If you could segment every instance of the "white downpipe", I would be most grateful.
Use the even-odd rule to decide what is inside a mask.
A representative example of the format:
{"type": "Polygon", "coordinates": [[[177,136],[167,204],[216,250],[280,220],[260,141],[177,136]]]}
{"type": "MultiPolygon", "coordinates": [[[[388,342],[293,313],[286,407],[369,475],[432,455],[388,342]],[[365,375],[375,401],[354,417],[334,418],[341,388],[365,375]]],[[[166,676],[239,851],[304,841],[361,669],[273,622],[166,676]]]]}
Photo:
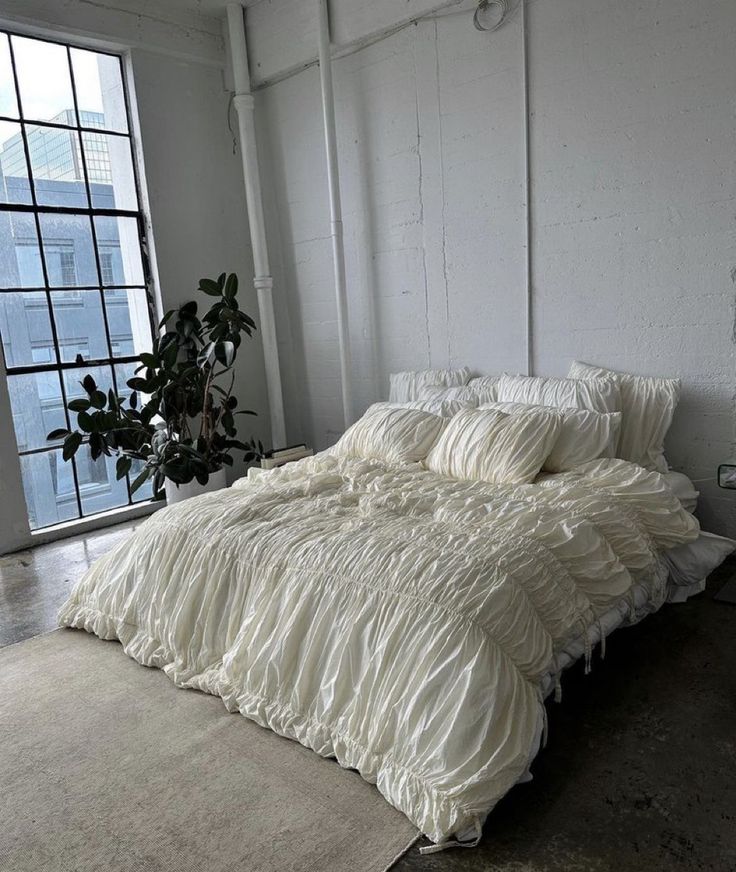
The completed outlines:
{"type": "Polygon", "coordinates": [[[319,0],[319,65],[327,163],[336,303],[344,422],[346,429],[353,421],[352,380],[352,367],[350,343],[344,255],[343,230],[341,207],[331,60],[330,30],[328,0],[319,0]]]}
{"type": "Polygon", "coordinates": [[[281,377],[272,294],[273,280],[270,272],[255,131],[254,100],[251,92],[245,33],[244,10],[240,3],[227,4],[227,23],[235,91],[233,102],[237,115],[245,185],[247,207],[254,264],[254,286],[257,293],[270,415],[272,445],[276,447],[286,446],[286,436],[281,377]]]}
{"type": "Polygon", "coordinates": [[[528,33],[526,17],[526,0],[520,0],[520,21],[522,44],[523,110],[525,187],[525,234],[526,238],[525,293],[526,371],[527,376],[533,375],[534,361],[533,330],[533,304],[532,239],[530,140],[530,116],[528,45],[528,33]]]}

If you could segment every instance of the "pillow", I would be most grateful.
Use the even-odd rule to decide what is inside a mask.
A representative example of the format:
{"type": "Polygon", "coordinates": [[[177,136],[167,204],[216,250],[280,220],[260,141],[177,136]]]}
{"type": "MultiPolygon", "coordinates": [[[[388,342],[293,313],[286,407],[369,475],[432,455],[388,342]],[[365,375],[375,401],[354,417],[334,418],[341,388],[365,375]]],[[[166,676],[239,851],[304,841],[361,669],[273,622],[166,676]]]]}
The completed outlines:
{"type": "Polygon", "coordinates": [[[491,403],[497,400],[498,383],[500,380],[501,376],[483,376],[481,377],[475,377],[470,379],[467,386],[477,394],[481,402],[491,403]]]}
{"type": "MultiPolygon", "coordinates": [[[[577,465],[603,457],[614,457],[621,424],[622,416],[620,412],[608,413],[600,413],[588,410],[563,408],[556,410],[561,420],[560,432],[543,466],[544,470],[550,472],[565,472],[577,465]]],[[[481,409],[493,409],[509,414],[524,414],[542,407],[513,403],[494,403],[481,406],[481,409]]]]}
{"type": "Polygon", "coordinates": [[[453,416],[462,409],[467,408],[474,407],[475,403],[469,403],[453,399],[446,399],[441,396],[433,399],[414,401],[400,405],[404,408],[415,409],[437,415],[443,418],[449,418],[453,416]]]}
{"type": "Polygon", "coordinates": [[[422,401],[451,401],[460,402],[475,407],[479,402],[479,398],[476,392],[470,386],[448,387],[433,385],[422,387],[419,391],[418,399],[422,401]]]}
{"type": "Polygon", "coordinates": [[[470,370],[466,367],[458,369],[409,371],[390,374],[390,381],[389,402],[409,402],[419,399],[418,393],[421,388],[427,385],[437,385],[446,387],[461,386],[466,384],[470,375],[470,370]]]}
{"type": "Polygon", "coordinates": [[[509,415],[496,410],[467,409],[459,412],[451,419],[436,444],[429,453],[424,464],[428,469],[438,474],[465,480],[480,480],[496,484],[529,483],[537,476],[558,435],[561,424],[560,417],[555,410],[536,410],[523,415],[509,415]]]}
{"type": "Polygon", "coordinates": [[[416,462],[423,459],[435,442],[446,423],[446,419],[423,411],[379,403],[370,407],[363,416],[349,428],[331,450],[332,455],[384,460],[391,463],[416,462]]]}
{"type": "Polygon", "coordinates": [[[617,453],[617,457],[640,465],[652,471],[667,472],[668,465],[664,456],[664,440],[672,421],[673,415],[679,399],[681,383],[679,379],[670,379],[639,376],[617,372],[580,362],[574,361],[570,367],[569,377],[575,379],[599,381],[614,378],[620,387],[623,418],[617,453]]]}
{"type": "Polygon", "coordinates": [[[497,402],[511,402],[560,408],[566,407],[592,410],[603,413],[621,411],[620,391],[616,380],[612,378],[586,382],[572,378],[513,376],[504,375],[498,381],[497,402]]]}

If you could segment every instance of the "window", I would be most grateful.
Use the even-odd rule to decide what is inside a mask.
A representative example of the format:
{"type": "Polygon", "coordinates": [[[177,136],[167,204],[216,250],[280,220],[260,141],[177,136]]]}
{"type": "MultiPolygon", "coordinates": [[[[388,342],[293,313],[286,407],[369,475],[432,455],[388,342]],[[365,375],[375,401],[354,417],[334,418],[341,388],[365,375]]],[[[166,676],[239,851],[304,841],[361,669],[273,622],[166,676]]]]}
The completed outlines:
{"type": "Polygon", "coordinates": [[[117,55],[0,31],[0,327],[10,399],[31,529],[35,529],[122,506],[142,498],[140,493],[131,499],[129,479],[115,480],[115,458],[93,459],[84,446],[71,464],[63,461],[59,443],[49,443],[45,434],[56,428],[74,426],[65,405],[84,393],[79,381],[89,372],[104,392],[130,393],[125,383],[135,368],[135,356],[150,347],[153,326],[143,242],[144,230],[128,116],[129,110],[121,60],[117,55]]]}
{"type": "Polygon", "coordinates": [[[111,251],[100,251],[100,263],[102,280],[102,284],[106,286],[112,285],[114,282],[113,255],[111,251]]]}

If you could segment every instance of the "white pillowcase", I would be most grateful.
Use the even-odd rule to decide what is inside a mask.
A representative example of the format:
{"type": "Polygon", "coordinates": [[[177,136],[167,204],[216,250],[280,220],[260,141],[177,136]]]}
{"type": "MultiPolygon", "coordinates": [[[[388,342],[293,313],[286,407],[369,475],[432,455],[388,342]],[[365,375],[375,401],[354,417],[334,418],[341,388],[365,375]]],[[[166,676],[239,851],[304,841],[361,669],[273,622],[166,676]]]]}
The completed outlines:
{"type": "Polygon", "coordinates": [[[378,403],[368,408],[365,414],[346,431],[330,452],[334,455],[383,460],[390,463],[416,462],[424,459],[446,424],[446,419],[423,411],[378,403]]]}
{"type": "Polygon", "coordinates": [[[448,387],[436,386],[426,386],[420,389],[418,399],[422,401],[450,401],[459,402],[474,407],[479,404],[479,398],[476,392],[470,386],[448,387]]]}
{"type": "Polygon", "coordinates": [[[403,408],[414,409],[427,412],[445,418],[449,418],[455,415],[459,411],[466,408],[473,408],[475,404],[453,399],[447,399],[440,397],[424,400],[418,400],[403,404],[400,404],[403,408]]]}
{"type": "MultiPolygon", "coordinates": [[[[621,412],[607,413],[600,413],[584,409],[563,408],[554,410],[560,416],[561,424],[559,435],[543,465],[544,470],[550,472],[562,472],[570,470],[576,465],[604,457],[614,457],[622,419],[621,412]]],[[[540,409],[540,407],[516,403],[495,403],[480,405],[481,409],[493,409],[509,414],[523,414],[540,409]]]]}
{"type": "Polygon", "coordinates": [[[487,403],[495,402],[497,398],[498,384],[501,378],[500,374],[495,376],[484,376],[472,378],[469,381],[467,387],[471,389],[478,395],[480,402],[487,403]]]}
{"type": "Polygon", "coordinates": [[[680,380],[639,376],[614,371],[580,362],[574,360],[569,371],[569,378],[589,381],[593,383],[614,378],[620,387],[623,418],[617,453],[617,457],[640,465],[647,469],[667,473],[668,467],[664,454],[664,440],[672,421],[673,415],[679,399],[681,384],[680,380]]]}
{"type": "Polygon", "coordinates": [[[529,483],[535,479],[556,440],[561,426],[560,417],[553,411],[539,410],[522,415],[508,415],[495,410],[466,409],[459,412],[451,419],[439,439],[426,458],[425,467],[438,474],[464,480],[480,480],[495,484],[529,483]]]}
{"type": "Polygon", "coordinates": [[[444,369],[399,372],[390,374],[389,402],[404,403],[420,399],[419,394],[420,388],[430,385],[449,387],[466,385],[471,371],[466,367],[457,369],[444,369]]]}
{"type": "Polygon", "coordinates": [[[570,408],[587,409],[603,413],[621,411],[620,391],[616,380],[612,378],[586,381],[570,378],[515,376],[504,375],[499,379],[497,393],[497,402],[510,402],[559,408],[570,408]]]}

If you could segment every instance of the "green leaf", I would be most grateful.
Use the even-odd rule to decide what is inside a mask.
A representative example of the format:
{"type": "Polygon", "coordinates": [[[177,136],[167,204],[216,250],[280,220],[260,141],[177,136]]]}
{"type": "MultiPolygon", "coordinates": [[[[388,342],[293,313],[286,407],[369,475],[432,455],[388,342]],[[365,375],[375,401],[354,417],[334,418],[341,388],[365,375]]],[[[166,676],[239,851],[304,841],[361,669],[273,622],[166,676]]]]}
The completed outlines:
{"type": "Polygon", "coordinates": [[[94,430],[95,424],[93,417],[87,412],[81,412],[78,414],[77,421],[78,425],[82,431],[89,433],[94,430]]]}
{"type": "Polygon", "coordinates": [[[129,404],[131,409],[135,410],[137,406],[138,399],[138,395],[137,391],[133,390],[129,397],[129,404]]]}
{"type": "Polygon", "coordinates": [[[116,479],[119,480],[125,477],[126,474],[130,471],[132,464],[132,459],[129,457],[124,455],[119,457],[116,463],[116,479]]]}
{"type": "Polygon", "coordinates": [[[62,456],[65,461],[69,461],[74,454],[75,454],[82,442],[82,434],[78,432],[73,432],[65,439],[62,451],[62,456]]]}
{"type": "Polygon", "coordinates": [[[231,273],[227,278],[224,291],[226,297],[233,299],[237,293],[238,287],[238,279],[236,273],[231,273]]]}
{"type": "Polygon", "coordinates": [[[215,348],[215,356],[221,363],[227,367],[232,366],[235,358],[235,346],[231,341],[225,340],[225,341],[218,343],[215,348]]]}
{"type": "Polygon", "coordinates": [[[67,405],[68,409],[73,412],[78,412],[87,411],[91,406],[90,402],[86,399],[78,398],[70,401],[67,405]]]}
{"type": "Polygon", "coordinates": [[[96,390],[90,394],[90,401],[93,407],[97,409],[103,409],[106,403],[106,396],[102,391],[96,390]]]}
{"type": "Polygon", "coordinates": [[[199,290],[211,296],[221,296],[221,290],[218,284],[211,279],[202,278],[199,282],[199,290]]]}
{"type": "Polygon", "coordinates": [[[90,453],[93,460],[97,460],[103,452],[105,444],[101,435],[99,432],[91,432],[89,440],[90,453]]]}
{"type": "Polygon", "coordinates": [[[65,428],[60,428],[52,431],[48,434],[46,438],[50,441],[54,441],[59,439],[64,438],[69,435],[70,431],[65,428]]]}
{"type": "Polygon", "coordinates": [[[168,320],[175,314],[176,310],[172,309],[167,311],[159,323],[158,328],[160,329],[165,326],[168,320]]]}
{"type": "Polygon", "coordinates": [[[131,483],[131,488],[130,486],[131,494],[138,490],[143,483],[149,478],[151,471],[147,466],[131,483]]]}
{"type": "Polygon", "coordinates": [[[88,374],[84,378],[81,383],[86,392],[90,395],[94,392],[97,388],[96,382],[92,376],[88,374]]]}

